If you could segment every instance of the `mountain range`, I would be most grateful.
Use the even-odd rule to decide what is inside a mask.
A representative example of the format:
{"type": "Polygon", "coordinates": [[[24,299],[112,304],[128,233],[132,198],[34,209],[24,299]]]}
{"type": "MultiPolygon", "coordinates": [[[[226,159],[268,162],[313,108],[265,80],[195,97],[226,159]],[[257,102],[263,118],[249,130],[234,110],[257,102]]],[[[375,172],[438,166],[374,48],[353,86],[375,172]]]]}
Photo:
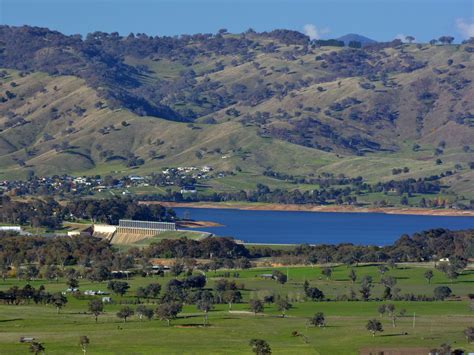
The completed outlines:
{"type": "Polygon", "coordinates": [[[230,171],[257,179],[268,169],[304,176],[326,173],[362,176],[369,181],[424,177],[451,171],[444,181],[452,193],[473,196],[474,126],[474,64],[473,60],[474,44],[468,41],[458,45],[405,44],[398,40],[382,43],[352,34],[333,40],[312,40],[297,31],[281,30],[259,33],[250,30],[240,34],[227,33],[186,35],[171,37],[95,32],[85,36],[67,35],[44,28],[0,26],[0,178],[22,178],[28,174],[47,175],[68,173],[76,175],[150,173],[166,167],[208,165],[220,171],[230,171]],[[363,48],[342,47],[341,42],[359,41],[363,48]],[[409,167],[409,173],[394,176],[393,168],[409,167]]]}
{"type": "Polygon", "coordinates": [[[362,44],[363,46],[376,43],[377,41],[374,40],[369,38],[362,35],[356,34],[350,33],[352,34],[347,34],[336,39],[342,41],[343,41],[346,46],[351,42],[358,42],[362,44]]]}

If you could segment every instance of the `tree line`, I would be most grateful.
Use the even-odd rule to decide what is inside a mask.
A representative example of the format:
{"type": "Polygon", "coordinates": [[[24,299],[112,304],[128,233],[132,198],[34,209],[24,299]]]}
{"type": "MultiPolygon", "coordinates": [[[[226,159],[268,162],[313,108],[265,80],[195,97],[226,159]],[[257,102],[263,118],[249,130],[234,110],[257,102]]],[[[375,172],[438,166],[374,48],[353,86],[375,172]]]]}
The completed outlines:
{"type": "Polygon", "coordinates": [[[33,198],[26,202],[12,199],[7,196],[0,196],[0,222],[5,223],[23,225],[28,225],[32,227],[45,227],[51,229],[55,229],[60,228],[64,220],[73,221],[79,219],[85,219],[97,222],[111,224],[118,224],[119,219],[130,219],[154,221],[172,221],[176,219],[175,212],[160,205],[142,205],[130,198],[88,199],[73,199],[64,206],[60,204],[52,198],[41,199],[37,198],[33,198]]]}
{"type": "MultiPolygon", "coordinates": [[[[139,197],[145,201],[195,202],[200,201],[216,202],[237,201],[289,204],[329,204],[333,203],[340,204],[358,204],[358,196],[379,192],[387,194],[391,193],[401,196],[405,194],[412,196],[416,194],[437,194],[441,191],[440,176],[434,176],[416,179],[412,178],[398,181],[394,180],[372,184],[365,183],[361,178],[316,178],[298,179],[291,175],[279,173],[268,170],[263,174],[294,183],[320,184],[319,188],[303,191],[296,189],[289,190],[279,188],[273,189],[259,182],[254,190],[243,190],[236,192],[216,192],[209,194],[198,193],[194,194],[183,194],[178,191],[168,190],[167,194],[150,194],[139,197]]],[[[426,199],[423,208],[427,205],[426,199]]]]}
{"type": "MultiPolygon", "coordinates": [[[[271,257],[287,264],[345,263],[352,266],[362,262],[415,262],[437,260],[441,257],[453,258],[451,264],[455,265],[455,260],[466,260],[473,257],[474,230],[452,231],[445,229],[433,229],[427,231],[416,233],[411,236],[403,235],[391,245],[383,246],[364,246],[345,243],[336,245],[300,245],[287,249],[278,249],[261,246],[245,246],[236,242],[229,238],[211,237],[198,241],[184,238],[161,240],[141,249],[134,247],[120,253],[114,253],[114,247],[106,240],[98,238],[81,236],[73,237],[51,237],[13,236],[3,233],[0,242],[0,266],[2,274],[6,275],[13,265],[17,269],[26,264],[30,267],[45,267],[43,274],[53,278],[67,265],[79,265],[84,267],[84,277],[96,282],[111,279],[111,271],[133,269],[136,264],[140,264],[143,272],[150,270],[149,258],[176,258],[180,260],[187,260],[192,264],[192,260],[199,258],[213,261],[201,267],[216,270],[222,267],[231,268],[243,268],[250,267],[252,258],[271,257]],[[58,265],[60,270],[53,270],[58,265]]],[[[36,278],[38,271],[26,269],[22,272],[25,278],[36,278]]],[[[448,275],[454,271],[444,267],[442,262],[439,267],[448,275]]]]}

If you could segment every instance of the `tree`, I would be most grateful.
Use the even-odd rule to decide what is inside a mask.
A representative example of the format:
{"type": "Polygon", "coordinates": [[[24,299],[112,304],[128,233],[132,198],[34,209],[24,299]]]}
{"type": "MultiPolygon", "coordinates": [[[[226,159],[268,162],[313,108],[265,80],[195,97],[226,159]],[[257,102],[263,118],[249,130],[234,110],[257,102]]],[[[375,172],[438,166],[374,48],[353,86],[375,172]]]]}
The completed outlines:
{"type": "Polygon", "coordinates": [[[262,301],[254,299],[251,299],[249,302],[249,308],[254,314],[255,315],[264,311],[264,306],[262,301]]]}
{"type": "Polygon", "coordinates": [[[137,297],[137,300],[139,303],[141,298],[145,298],[147,297],[147,293],[145,288],[143,287],[138,287],[135,292],[135,296],[137,297]]]}
{"type": "Polygon", "coordinates": [[[310,324],[314,326],[320,327],[324,327],[326,325],[325,318],[324,314],[321,312],[317,312],[310,320],[310,324]]]}
{"type": "Polygon", "coordinates": [[[453,265],[451,265],[447,268],[446,275],[450,280],[452,280],[456,279],[459,275],[456,269],[453,265]]]}
{"type": "Polygon", "coordinates": [[[306,295],[308,288],[309,290],[310,285],[308,281],[306,279],[303,284],[303,288],[306,295]]]}
{"type": "Polygon", "coordinates": [[[383,332],[383,328],[382,324],[379,320],[375,319],[372,319],[368,321],[366,325],[366,329],[371,332],[374,337],[377,332],[383,332]]]}
{"type": "Polygon", "coordinates": [[[111,275],[110,271],[106,266],[102,265],[99,266],[94,268],[93,268],[89,274],[87,276],[90,280],[94,282],[94,281],[99,282],[109,279],[111,275]]]}
{"type": "Polygon", "coordinates": [[[165,291],[161,298],[162,302],[182,302],[186,298],[186,294],[187,292],[182,281],[175,279],[171,279],[166,286],[165,291]]]}
{"type": "Polygon", "coordinates": [[[128,318],[134,314],[134,311],[128,306],[124,306],[116,313],[117,317],[123,319],[124,323],[126,322],[127,318],[128,318]]]}
{"type": "Polygon", "coordinates": [[[66,305],[68,301],[67,299],[62,293],[58,292],[52,295],[50,301],[56,308],[57,310],[58,315],[60,311],[65,305],[66,305]]]}
{"type": "Polygon", "coordinates": [[[381,279],[380,283],[385,287],[383,298],[386,299],[391,299],[392,297],[392,290],[395,285],[396,285],[397,281],[394,277],[390,276],[383,276],[381,279]]]}
{"type": "Polygon", "coordinates": [[[430,285],[431,283],[431,281],[434,276],[433,271],[431,270],[426,270],[424,274],[424,278],[427,280],[430,285]]]}
{"type": "Polygon", "coordinates": [[[151,283],[146,287],[145,292],[147,298],[157,298],[159,295],[161,291],[161,285],[158,283],[151,283]]]}
{"type": "Polygon", "coordinates": [[[309,287],[306,291],[306,296],[310,298],[312,301],[316,300],[320,301],[324,299],[324,294],[322,291],[315,287],[309,287]]]}
{"type": "Polygon", "coordinates": [[[41,343],[37,342],[33,342],[30,344],[29,351],[35,354],[36,355],[43,351],[44,354],[45,348],[41,343]]]}
{"type": "Polygon", "coordinates": [[[444,300],[451,295],[452,291],[449,287],[445,286],[439,286],[434,289],[434,295],[435,299],[440,300],[444,300]]]}
{"type": "Polygon", "coordinates": [[[86,336],[80,336],[79,342],[79,346],[80,346],[84,354],[86,354],[87,350],[87,346],[88,347],[90,343],[90,339],[86,336]]]}
{"type": "Polygon", "coordinates": [[[382,264],[383,265],[379,265],[378,267],[378,271],[381,272],[379,273],[383,275],[388,271],[388,267],[387,266],[382,264]]]}
{"type": "Polygon", "coordinates": [[[206,326],[208,322],[208,313],[213,307],[213,298],[212,294],[208,291],[207,290],[203,292],[202,292],[199,298],[196,303],[196,305],[197,309],[203,311],[204,313],[204,326],[206,326]]]}
{"type": "Polygon", "coordinates": [[[373,288],[372,282],[372,278],[369,276],[364,276],[361,282],[360,288],[359,291],[361,294],[363,300],[366,301],[370,298],[371,292],[372,286],[373,288]]]}
{"type": "Polygon", "coordinates": [[[380,306],[379,304],[378,311],[381,317],[384,317],[382,316],[386,313],[387,309],[385,304],[381,304],[380,306]]]}
{"type": "Polygon", "coordinates": [[[32,280],[37,278],[39,274],[39,271],[37,267],[33,265],[29,265],[27,268],[26,272],[26,276],[28,280],[32,280]]]}
{"type": "Polygon", "coordinates": [[[387,261],[387,265],[392,269],[396,269],[397,267],[397,265],[395,261],[396,260],[390,259],[387,261]]]}
{"type": "Polygon", "coordinates": [[[125,294],[130,287],[128,283],[127,282],[119,281],[109,281],[107,288],[108,289],[112,291],[116,294],[122,296],[125,294]]]}
{"type": "Polygon", "coordinates": [[[241,292],[238,290],[225,290],[223,294],[223,301],[227,303],[230,311],[232,308],[232,304],[235,303],[241,302],[242,298],[241,292]]]}
{"type": "Polygon", "coordinates": [[[168,302],[160,304],[157,308],[156,307],[155,313],[157,317],[161,320],[165,320],[167,321],[167,325],[170,326],[170,321],[173,319],[177,318],[177,315],[181,312],[182,308],[182,307],[181,303],[175,302],[168,302]]]}
{"type": "Polygon", "coordinates": [[[51,281],[54,280],[58,281],[59,273],[59,272],[58,268],[54,265],[49,265],[46,270],[44,274],[44,276],[47,280],[51,281]]]}
{"type": "Polygon", "coordinates": [[[392,321],[392,326],[395,327],[396,325],[395,320],[396,322],[395,305],[393,304],[387,304],[386,309],[392,321]]]}
{"type": "Polygon", "coordinates": [[[409,201],[407,196],[403,196],[400,200],[400,204],[405,206],[409,204],[409,201]]]}
{"type": "Polygon", "coordinates": [[[67,280],[67,284],[71,289],[75,289],[79,287],[79,283],[77,279],[73,278],[67,280]]]}
{"type": "Polygon", "coordinates": [[[409,35],[405,37],[405,40],[409,43],[411,44],[415,39],[415,37],[409,35]]]}
{"type": "Polygon", "coordinates": [[[348,43],[348,47],[351,48],[360,48],[362,47],[362,43],[359,41],[351,41],[348,43]]]}
{"type": "Polygon", "coordinates": [[[88,307],[89,312],[90,312],[94,315],[96,324],[98,321],[98,316],[102,313],[104,309],[104,305],[102,301],[98,299],[94,299],[90,301],[88,307]]]}
{"type": "Polygon", "coordinates": [[[450,44],[454,41],[454,37],[450,36],[442,36],[438,39],[440,43],[445,44],[450,44]]]}
{"type": "Polygon", "coordinates": [[[453,268],[454,268],[456,272],[461,273],[466,267],[468,263],[466,259],[458,257],[455,256],[450,259],[450,263],[453,268]]]}
{"type": "Polygon", "coordinates": [[[278,310],[282,312],[282,318],[284,318],[286,314],[286,311],[290,309],[292,306],[292,304],[285,298],[281,298],[276,302],[277,308],[278,310]]]}
{"type": "Polygon", "coordinates": [[[170,273],[174,276],[178,276],[183,273],[185,268],[184,269],[184,264],[180,262],[175,262],[170,268],[170,273]]]}
{"type": "Polygon", "coordinates": [[[186,278],[183,283],[185,288],[194,288],[203,289],[206,284],[206,277],[203,275],[191,275],[186,278]]]}
{"type": "Polygon", "coordinates": [[[154,314],[153,310],[143,305],[138,305],[135,311],[135,312],[138,316],[141,322],[143,318],[144,317],[145,317],[149,320],[151,320],[153,318],[154,314]]]}
{"type": "Polygon", "coordinates": [[[287,275],[278,270],[276,270],[272,272],[272,277],[277,280],[277,282],[281,284],[282,285],[286,283],[287,281],[287,275]]]}
{"type": "Polygon", "coordinates": [[[437,42],[438,44],[438,40],[437,39],[433,39],[429,41],[430,45],[432,46],[436,45],[437,42]]]}
{"type": "Polygon", "coordinates": [[[464,330],[464,334],[468,343],[473,343],[474,341],[474,327],[469,327],[464,330]]]}
{"type": "Polygon", "coordinates": [[[259,339],[251,339],[249,343],[251,347],[253,352],[258,355],[267,355],[272,354],[271,349],[269,345],[265,340],[259,339]]]}
{"type": "Polygon", "coordinates": [[[325,277],[326,275],[326,279],[329,280],[332,274],[332,268],[328,267],[326,267],[322,269],[322,273],[325,277]]]}
{"type": "Polygon", "coordinates": [[[354,269],[352,267],[351,269],[348,276],[352,283],[353,284],[354,284],[357,278],[357,275],[354,269]]]}

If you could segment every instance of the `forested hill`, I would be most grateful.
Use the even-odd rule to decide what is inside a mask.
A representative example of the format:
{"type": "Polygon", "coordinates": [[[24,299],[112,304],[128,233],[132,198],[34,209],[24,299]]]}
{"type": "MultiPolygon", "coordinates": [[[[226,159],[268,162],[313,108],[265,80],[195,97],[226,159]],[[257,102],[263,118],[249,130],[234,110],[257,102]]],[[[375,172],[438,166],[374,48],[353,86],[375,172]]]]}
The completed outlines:
{"type": "Polygon", "coordinates": [[[177,37],[156,37],[143,34],[92,33],[83,38],[78,35],[68,36],[45,28],[0,26],[0,170],[21,174],[29,170],[42,174],[58,173],[110,172],[139,165],[144,172],[165,166],[210,164],[223,170],[236,171],[240,168],[260,175],[267,168],[305,174],[324,171],[345,173],[350,176],[371,174],[379,180],[389,176],[393,167],[418,167],[413,176],[427,176],[458,167],[459,181],[473,178],[468,166],[471,161],[474,132],[473,41],[453,45],[446,35],[440,42],[428,44],[404,44],[398,40],[386,43],[359,43],[353,40],[350,47],[338,40],[313,41],[297,31],[281,30],[259,33],[250,30],[241,34],[228,33],[185,35],[177,37]],[[353,156],[360,156],[359,165],[353,166],[353,156]]]}

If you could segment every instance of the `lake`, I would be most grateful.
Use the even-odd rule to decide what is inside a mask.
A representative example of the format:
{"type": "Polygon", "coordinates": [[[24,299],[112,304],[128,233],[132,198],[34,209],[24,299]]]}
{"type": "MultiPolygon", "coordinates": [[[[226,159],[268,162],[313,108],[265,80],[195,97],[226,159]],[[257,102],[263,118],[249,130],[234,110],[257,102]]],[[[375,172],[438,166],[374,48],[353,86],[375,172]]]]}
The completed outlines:
{"type": "Polygon", "coordinates": [[[299,243],[318,244],[323,243],[330,244],[345,243],[345,242],[363,245],[384,245],[391,244],[403,234],[407,234],[435,228],[447,228],[453,230],[474,228],[474,217],[427,216],[411,215],[394,215],[378,213],[342,213],[270,211],[262,211],[227,209],[186,208],[173,208],[180,217],[185,216],[194,220],[216,222],[222,224],[222,227],[199,228],[201,230],[213,233],[220,236],[229,236],[250,243],[301,244],[299,243]]]}

